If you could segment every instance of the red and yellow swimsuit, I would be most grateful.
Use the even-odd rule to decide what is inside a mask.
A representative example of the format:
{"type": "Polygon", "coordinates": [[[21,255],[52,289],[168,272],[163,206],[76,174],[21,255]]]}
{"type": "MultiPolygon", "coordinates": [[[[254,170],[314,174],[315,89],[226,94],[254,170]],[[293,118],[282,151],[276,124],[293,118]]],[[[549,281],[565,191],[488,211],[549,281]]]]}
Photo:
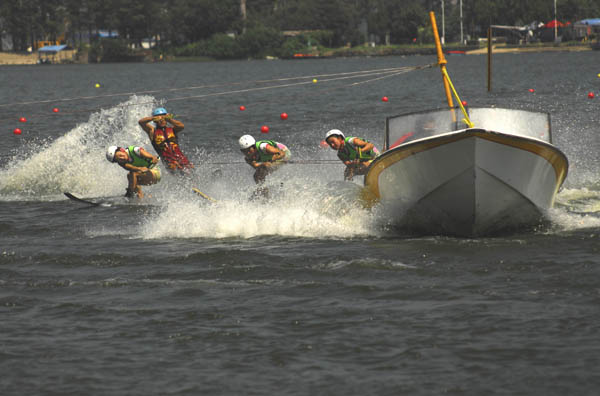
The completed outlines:
{"type": "Polygon", "coordinates": [[[157,126],[154,130],[152,141],[152,145],[163,161],[166,165],[167,169],[171,172],[178,170],[183,171],[193,168],[193,166],[185,155],[181,151],[178,144],[178,140],[173,128],[169,127],[161,128],[157,126]]]}

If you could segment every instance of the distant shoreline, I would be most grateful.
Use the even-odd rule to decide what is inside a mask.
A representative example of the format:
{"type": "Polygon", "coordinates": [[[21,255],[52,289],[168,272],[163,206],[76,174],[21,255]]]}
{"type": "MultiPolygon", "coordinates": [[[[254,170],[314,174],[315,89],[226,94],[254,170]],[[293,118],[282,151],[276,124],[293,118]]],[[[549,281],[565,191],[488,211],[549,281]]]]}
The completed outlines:
{"type": "MultiPolygon", "coordinates": [[[[436,50],[432,47],[402,47],[398,48],[380,46],[382,47],[364,47],[342,48],[331,50],[327,50],[320,54],[309,54],[293,59],[317,59],[343,57],[367,57],[392,56],[434,55],[436,50]]],[[[508,47],[501,45],[494,45],[492,49],[492,53],[520,53],[543,52],[554,52],[558,51],[575,52],[587,51],[594,50],[590,44],[584,45],[552,45],[536,46],[538,45],[508,47]]],[[[28,54],[22,54],[6,52],[0,52],[0,66],[5,65],[27,65],[38,64],[38,56],[36,53],[28,54]]],[[[476,55],[487,54],[487,47],[472,49],[469,49],[473,47],[464,47],[448,46],[444,51],[452,51],[461,50],[466,55],[476,55]]],[[[163,61],[169,62],[195,61],[195,58],[183,57],[180,60],[177,56],[163,61]]],[[[211,60],[206,58],[198,58],[204,61],[211,60]]]]}
{"type": "MultiPolygon", "coordinates": [[[[492,46],[492,54],[497,53],[520,53],[543,52],[552,52],[563,51],[572,52],[591,51],[592,49],[591,45],[571,45],[569,46],[532,46],[512,47],[496,46],[492,46]]],[[[472,55],[487,54],[488,49],[486,47],[468,51],[467,50],[466,55],[472,55]]]]}
{"type": "Polygon", "coordinates": [[[0,52],[0,65],[20,65],[37,64],[38,58],[37,54],[34,53],[25,55],[25,54],[12,53],[6,52],[0,52]]]}

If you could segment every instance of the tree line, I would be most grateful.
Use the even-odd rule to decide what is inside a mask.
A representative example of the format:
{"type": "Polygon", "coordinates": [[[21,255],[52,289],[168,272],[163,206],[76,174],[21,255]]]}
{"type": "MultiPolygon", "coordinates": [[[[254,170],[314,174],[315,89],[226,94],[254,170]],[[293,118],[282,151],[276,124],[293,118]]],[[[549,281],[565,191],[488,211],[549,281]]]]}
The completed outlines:
{"type": "MultiPolygon", "coordinates": [[[[465,36],[474,38],[484,36],[489,25],[525,25],[535,21],[547,22],[554,19],[554,5],[552,0],[462,0],[462,11],[459,0],[188,0],[9,0],[0,2],[0,31],[4,37],[11,37],[14,51],[23,51],[41,40],[62,40],[76,46],[94,37],[98,30],[118,33],[120,40],[130,46],[140,45],[144,39],[157,38],[157,45],[164,50],[179,48],[180,53],[211,52],[211,46],[230,51],[235,56],[255,54],[275,46],[292,50],[312,43],[330,47],[361,44],[373,40],[380,44],[402,44],[428,40],[424,30],[430,30],[428,12],[433,9],[441,26],[443,3],[446,42],[459,41],[461,20],[465,36]],[[301,31],[305,34],[286,43],[282,31],[301,31]]],[[[600,2],[596,0],[557,0],[557,20],[574,22],[582,19],[600,17],[600,2]]]]}

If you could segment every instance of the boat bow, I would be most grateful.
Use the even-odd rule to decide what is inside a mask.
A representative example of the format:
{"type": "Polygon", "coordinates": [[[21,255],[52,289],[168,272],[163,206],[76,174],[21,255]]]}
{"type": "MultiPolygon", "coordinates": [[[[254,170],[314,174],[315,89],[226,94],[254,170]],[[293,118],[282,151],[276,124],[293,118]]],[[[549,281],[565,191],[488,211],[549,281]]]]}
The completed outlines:
{"type": "MultiPolygon", "coordinates": [[[[556,193],[566,178],[568,167],[567,157],[550,142],[549,115],[538,113],[523,118],[524,112],[504,109],[484,109],[479,115],[500,113],[504,126],[495,129],[511,127],[515,134],[480,128],[469,128],[440,133],[440,121],[444,126],[451,118],[443,116],[448,110],[418,114],[418,118],[428,121],[419,123],[428,126],[424,133],[415,129],[414,114],[399,122],[404,116],[388,118],[386,136],[386,151],[373,162],[365,178],[365,186],[369,197],[381,204],[391,223],[420,232],[466,236],[488,235],[540,223],[546,209],[552,207],[556,193]]],[[[490,124],[490,116],[484,124],[490,124]]]]}

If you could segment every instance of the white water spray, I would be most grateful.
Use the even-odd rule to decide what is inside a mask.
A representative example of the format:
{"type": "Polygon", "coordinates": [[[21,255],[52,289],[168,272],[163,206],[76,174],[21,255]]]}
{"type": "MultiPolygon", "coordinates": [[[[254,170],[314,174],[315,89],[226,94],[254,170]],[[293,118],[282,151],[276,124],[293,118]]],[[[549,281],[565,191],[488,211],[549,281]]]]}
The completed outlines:
{"type": "Polygon", "coordinates": [[[138,125],[137,121],[151,112],[153,98],[132,96],[126,103],[92,114],[87,122],[79,125],[50,143],[40,146],[23,148],[9,162],[7,167],[0,170],[0,193],[6,199],[20,199],[24,197],[33,197],[37,198],[60,195],[67,191],[89,196],[101,196],[121,194],[126,186],[126,177],[122,169],[106,161],[104,152],[109,145],[148,145],[148,138],[138,125]]]}

